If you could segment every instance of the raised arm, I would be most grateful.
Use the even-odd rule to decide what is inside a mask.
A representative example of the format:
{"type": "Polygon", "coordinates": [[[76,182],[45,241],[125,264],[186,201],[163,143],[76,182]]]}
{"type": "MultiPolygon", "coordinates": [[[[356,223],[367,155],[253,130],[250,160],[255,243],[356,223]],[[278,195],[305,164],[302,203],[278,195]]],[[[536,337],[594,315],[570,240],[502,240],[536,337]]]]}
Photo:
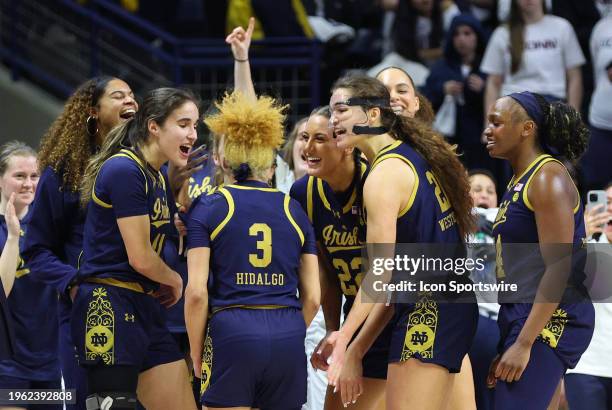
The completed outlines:
{"type": "Polygon", "coordinates": [[[254,17],[251,17],[246,31],[241,27],[235,28],[226,38],[226,43],[230,44],[234,60],[234,74],[235,90],[240,92],[249,97],[255,100],[256,96],[251,74],[249,59],[249,50],[255,23],[254,17]]]}
{"type": "Polygon", "coordinates": [[[19,220],[15,212],[14,203],[15,194],[12,193],[7,203],[5,211],[5,218],[7,226],[7,239],[1,252],[0,261],[0,279],[4,290],[4,294],[8,297],[12,289],[14,283],[19,257],[19,247],[20,225],[19,220]]]}

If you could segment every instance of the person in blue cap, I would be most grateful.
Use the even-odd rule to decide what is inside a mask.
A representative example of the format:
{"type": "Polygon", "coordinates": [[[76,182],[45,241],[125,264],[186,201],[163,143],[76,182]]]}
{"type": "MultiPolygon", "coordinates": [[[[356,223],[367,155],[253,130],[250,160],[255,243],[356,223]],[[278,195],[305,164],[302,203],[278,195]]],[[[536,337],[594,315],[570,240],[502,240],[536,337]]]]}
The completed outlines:
{"type": "Polygon", "coordinates": [[[579,194],[567,170],[560,160],[576,160],[586,148],[588,132],[577,111],[565,103],[557,102],[550,104],[540,95],[529,92],[520,92],[498,99],[488,112],[488,124],[484,132],[490,156],[508,160],[514,173],[501,202],[493,227],[497,250],[497,279],[519,284],[518,294],[499,294],[501,307],[498,318],[500,333],[499,356],[493,361],[487,382],[491,387],[495,386],[495,409],[545,409],[552,401],[553,409],[559,398],[558,389],[559,383],[566,370],[574,367],[589,344],[594,327],[594,311],[583,283],[585,258],[581,258],[585,234],[583,209],[579,194]],[[517,244],[520,244],[521,255],[517,255],[517,244]]]}

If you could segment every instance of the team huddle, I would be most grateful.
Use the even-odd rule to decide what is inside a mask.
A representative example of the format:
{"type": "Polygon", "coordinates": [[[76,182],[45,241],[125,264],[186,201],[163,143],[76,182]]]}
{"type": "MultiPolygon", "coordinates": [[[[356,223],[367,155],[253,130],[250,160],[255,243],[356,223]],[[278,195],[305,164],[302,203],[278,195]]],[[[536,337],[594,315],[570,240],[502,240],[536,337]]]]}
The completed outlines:
{"type": "MultiPolygon", "coordinates": [[[[362,286],[370,276],[361,257],[366,244],[442,244],[465,246],[476,229],[468,176],[454,148],[432,129],[425,101],[416,96],[410,76],[399,68],[386,68],[374,78],[358,75],[339,78],[332,88],[329,105],[314,110],[298,133],[308,171],[284,193],[274,186],[280,179],[275,158],[284,141],[285,107],[273,98],[255,95],[247,56],[254,24],[247,29],[237,28],[227,38],[235,58],[235,85],[202,120],[198,99],[186,89],[156,88],[137,103],[128,84],[118,78],[98,77],[85,82],[71,97],[43,139],[38,154],[22,143],[7,143],[0,151],[2,301],[6,298],[8,325],[12,330],[12,358],[0,361],[0,389],[62,389],[76,389],[76,409],[227,409],[298,410],[307,401],[308,367],[327,372],[328,386],[324,409],[463,409],[473,387],[469,354],[478,322],[478,303],[442,303],[424,294],[412,303],[365,303],[362,286]],[[306,330],[322,307],[326,332],[309,358],[304,351],[306,330]],[[212,148],[195,148],[198,124],[203,120],[210,131],[212,148]],[[397,97],[407,93],[413,100],[397,97]]],[[[546,244],[567,244],[568,248],[581,247],[585,234],[580,196],[560,159],[576,159],[585,148],[588,133],[577,112],[565,103],[550,103],[538,94],[524,91],[499,98],[489,110],[484,134],[490,156],[508,160],[514,172],[491,232],[498,250],[497,277],[504,280],[515,276],[503,243],[540,243],[541,252],[533,274],[546,280],[556,273],[556,256],[546,244]]],[[[574,367],[592,338],[594,319],[592,303],[502,303],[498,319],[501,338],[487,381],[495,391],[495,409],[544,409],[558,398],[558,386],[566,370],[574,367]]],[[[589,298],[581,281],[585,267],[574,262],[570,267],[571,291],[589,298]]]]}

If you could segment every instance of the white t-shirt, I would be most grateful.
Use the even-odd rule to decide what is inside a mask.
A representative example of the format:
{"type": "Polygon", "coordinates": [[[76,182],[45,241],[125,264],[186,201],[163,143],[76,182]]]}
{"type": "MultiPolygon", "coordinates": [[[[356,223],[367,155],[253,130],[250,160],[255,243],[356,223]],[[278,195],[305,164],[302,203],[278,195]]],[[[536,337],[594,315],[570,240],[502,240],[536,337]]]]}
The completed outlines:
{"type": "MultiPolygon", "coordinates": [[[[587,349],[581,357],[577,365],[574,369],[569,369],[567,373],[577,373],[595,376],[612,378],[612,348],[609,341],[612,340],[612,303],[593,303],[595,310],[595,322],[594,333],[590,343],[587,349]]],[[[601,235],[597,243],[609,243],[607,239],[606,235],[601,235]]]]}
{"type": "Polygon", "coordinates": [[[289,167],[289,166],[283,159],[279,154],[276,158],[277,166],[275,171],[276,181],[276,188],[280,191],[288,195],[291,187],[295,181],[295,178],[293,172],[289,167]]]}
{"type": "MultiPolygon", "coordinates": [[[[485,302],[490,294],[476,292],[479,300],[478,307],[480,315],[496,320],[499,312],[500,306],[496,301],[491,301],[485,302]]],[[[485,275],[477,277],[472,274],[471,277],[474,282],[491,283],[491,284],[496,283],[495,270],[495,261],[492,261],[486,264],[485,272],[480,272],[485,275]]],[[[472,209],[474,214],[482,215],[490,222],[494,222],[496,216],[499,208],[493,208],[487,209],[476,207],[472,209]]],[[[491,245],[495,243],[493,237],[483,234],[470,235],[469,243],[474,244],[482,243],[491,245]]],[[[469,257],[474,257],[471,253],[471,248],[468,248],[468,253],[469,257]]]]}
{"type": "Polygon", "coordinates": [[[574,31],[569,22],[557,16],[545,15],[540,21],[526,25],[524,36],[524,48],[521,65],[516,73],[511,74],[510,38],[508,27],[504,25],[499,27],[494,31],[486,49],[480,69],[485,73],[502,75],[504,79],[501,95],[528,90],[542,94],[552,95],[561,98],[566,98],[566,70],[583,65],[585,60],[574,31]]]}
{"type": "Polygon", "coordinates": [[[608,130],[612,130],[612,89],[612,83],[609,78],[607,73],[606,66],[612,62],[612,14],[597,23],[592,33],[590,41],[590,47],[593,64],[595,84],[595,90],[592,96],[589,114],[589,119],[591,124],[596,127],[608,130]]]}

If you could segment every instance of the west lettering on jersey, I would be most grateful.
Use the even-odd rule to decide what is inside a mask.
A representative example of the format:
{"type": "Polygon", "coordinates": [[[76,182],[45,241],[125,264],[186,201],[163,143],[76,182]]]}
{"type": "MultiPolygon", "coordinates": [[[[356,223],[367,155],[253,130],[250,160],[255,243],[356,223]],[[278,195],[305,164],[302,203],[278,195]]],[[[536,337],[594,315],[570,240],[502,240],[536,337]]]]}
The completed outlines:
{"type": "Polygon", "coordinates": [[[456,217],[454,212],[451,212],[451,213],[437,221],[442,231],[446,231],[448,229],[452,227],[456,224],[456,217]]]}

